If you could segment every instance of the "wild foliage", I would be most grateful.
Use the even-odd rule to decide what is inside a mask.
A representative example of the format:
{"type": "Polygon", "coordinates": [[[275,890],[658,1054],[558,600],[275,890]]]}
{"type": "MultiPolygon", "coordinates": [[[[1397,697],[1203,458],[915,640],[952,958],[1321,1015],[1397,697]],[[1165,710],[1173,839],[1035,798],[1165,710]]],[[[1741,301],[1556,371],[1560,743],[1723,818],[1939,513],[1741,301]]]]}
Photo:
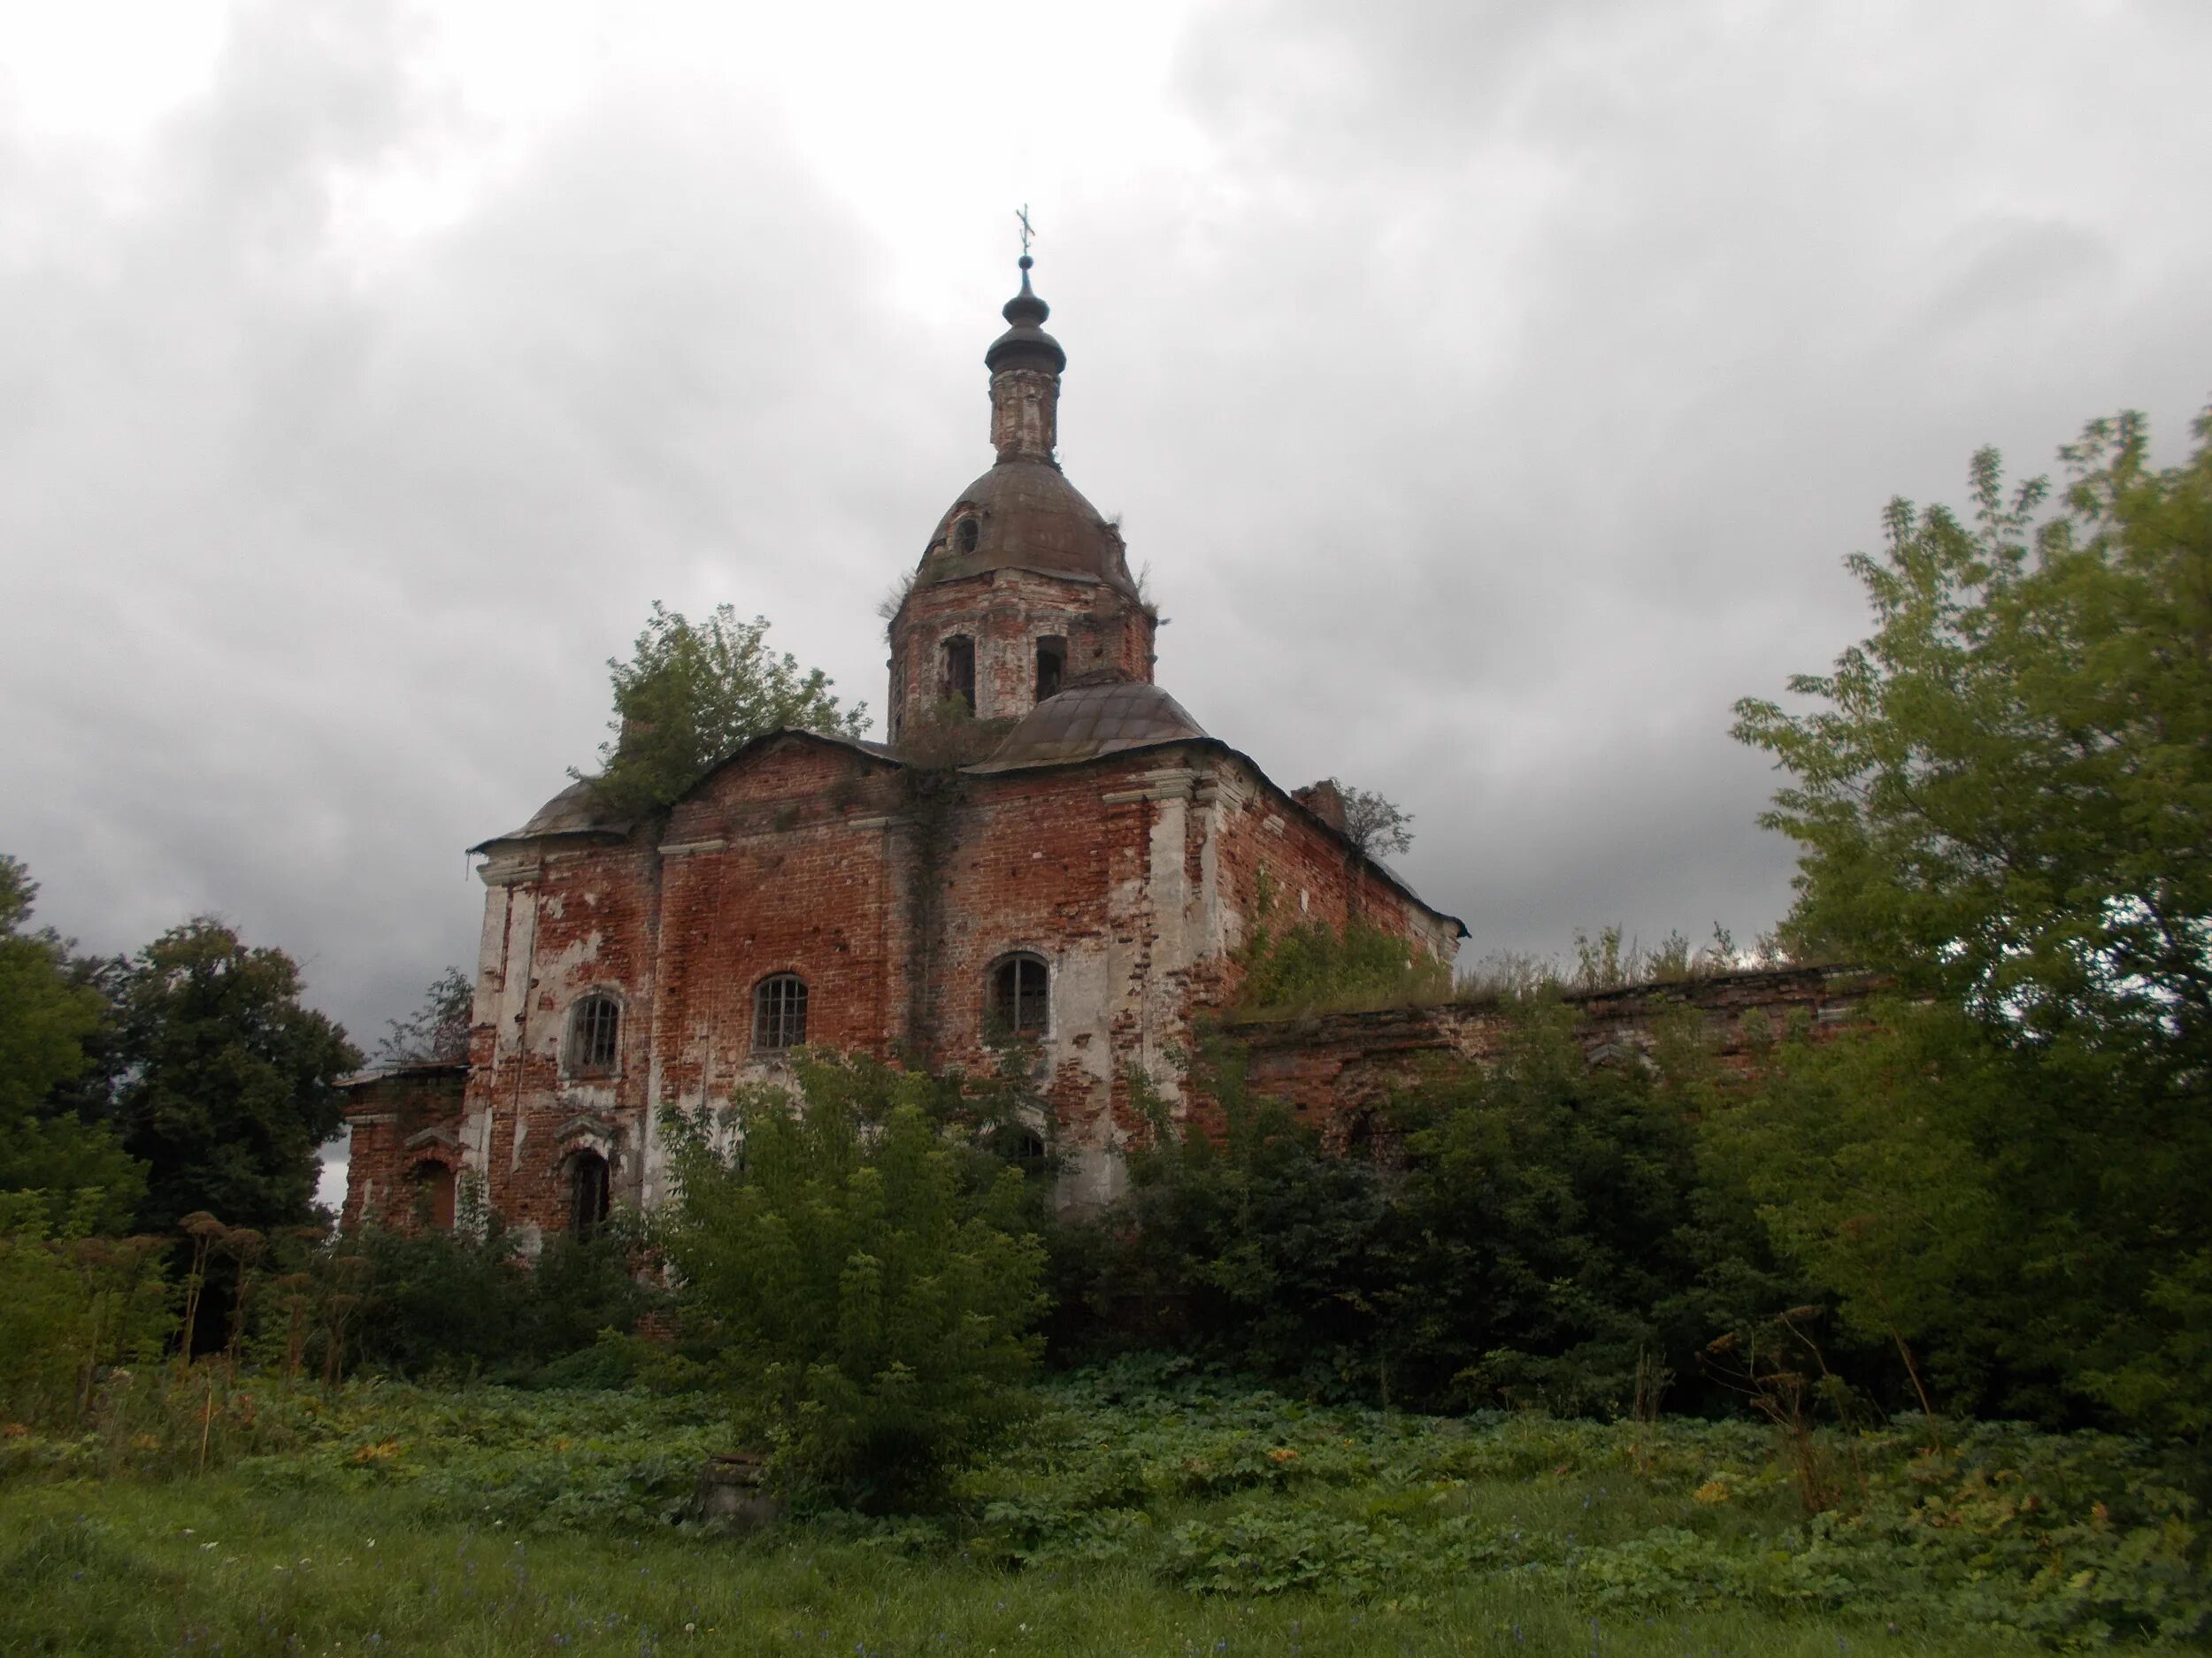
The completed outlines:
{"type": "Polygon", "coordinates": [[[109,1369],[153,1361],[167,1347],[176,1327],[173,1292],[164,1273],[166,1239],[99,1237],[103,1194],[87,1193],[58,1227],[41,1193],[0,1193],[0,1327],[9,1333],[0,1348],[0,1416],[15,1423],[73,1429],[88,1419],[109,1369]]]}
{"type": "Polygon", "coordinates": [[[1245,1055],[1232,1042],[1208,1048],[1201,1074],[1222,1116],[1218,1139],[1157,1114],[1154,1143],[1133,1155],[1131,1198],[1104,1227],[1085,1293],[1106,1332],[1135,1321],[1135,1340],[1196,1347],[1222,1360],[1330,1394],[1449,1409],[1508,1403],[1601,1415],[1628,1410],[1672,1376],[1678,1401],[1720,1403],[1699,1379],[1698,1352],[1720,1332],[1803,1299],[1803,1286],[1776,1270],[1746,1193],[1701,1165],[1691,1119],[1715,1082],[1695,1022],[1663,1030],[1656,1045],[1590,1063],[1570,1008],[1540,999],[1513,1012],[1502,1055],[1488,1067],[1439,1066],[1351,1122],[1346,1143],[1333,1146],[1248,1080],[1245,1055]]]}
{"type": "Polygon", "coordinates": [[[2212,871],[2202,826],[2212,820],[2212,415],[2182,465],[2154,469],[2142,419],[2096,421],[2065,454],[2073,476],[2055,503],[2042,479],[2008,491],[1993,450],[1973,461],[1974,518],[1893,503],[1884,555],[1853,557],[1877,626],[1828,673],[1792,679],[1809,712],[1751,699],[1739,705],[1737,735],[1772,754],[1789,776],[1766,819],[1803,848],[1788,940],[1894,974],[1906,1003],[1889,1011],[1893,1027],[1812,1073],[1801,1067],[1746,1124],[1742,1140],[1776,1149],[1809,1132],[1822,1155],[1768,1160],[1764,1195],[1788,1245],[1871,1324],[1970,1331],[1960,1363],[2047,1384],[1998,1390],[2007,1408],[2052,1410],[2093,1397],[2143,1425],[2200,1435],[2212,1426],[2212,1370],[2202,1331],[2212,1314],[2212,1214],[2202,1179],[2212,1149],[2212,871]]]}
{"type": "MultiPolygon", "coordinates": [[[[645,1314],[666,1304],[668,1293],[637,1277],[636,1239],[626,1223],[608,1227],[588,1240],[557,1235],[546,1239],[534,1259],[525,1260],[516,1233],[488,1221],[481,1229],[424,1227],[410,1232],[372,1228],[325,1251],[357,1256],[348,1286],[359,1297],[357,1313],[349,1322],[349,1366],[373,1373],[411,1378],[474,1378],[527,1383],[547,1365],[591,1354],[602,1333],[628,1335],[645,1314]]],[[[598,1369],[606,1370],[611,1355],[601,1355],[598,1369]]]]}
{"type": "Polygon", "coordinates": [[[121,985],[116,1015],[131,1069],[116,1102],[125,1148],[149,1166],[149,1181],[138,1223],[145,1232],[167,1232],[193,1211],[212,1211],[231,1224],[273,1229],[310,1220],[319,1170],[319,1150],[340,1126],[342,1101],[335,1082],[362,1061],[340,1026],[302,1004],[299,969],[283,950],[246,945],[227,925],[204,917],[172,930],[134,956],[121,985]]]}
{"type": "Polygon", "coordinates": [[[1914,1427],[1877,1424],[1848,1441],[1857,1470],[1833,1507],[1806,1514],[1787,1447],[1755,1423],[1570,1423],[1528,1412],[1442,1418],[1299,1401],[1166,1360],[1079,1375],[1049,1386],[1025,1433],[960,1477],[941,1515],[879,1519],[816,1510],[741,1544],[697,1530],[692,1478],[730,1432],[708,1396],[252,1386],[227,1398],[235,1449],[200,1479],[86,1477],[190,1472],[194,1445],[145,1432],[110,1463],[85,1435],[0,1440],[0,1561],[12,1589],[0,1608],[0,1646],[29,1648],[65,1628],[88,1649],[114,1652],[347,1650],[634,1652],[679,1645],[878,1651],[1097,1653],[1227,1651],[1600,1652],[1655,1658],[1686,1652],[1989,1654],[2128,1644],[2144,1653],[2191,1649],[2212,1617],[2197,1511],[2170,1459],[2134,1440],[1986,1425],[1930,1455],[1914,1427]]]}
{"type": "Polygon", "coordinates": [[[388,1063],[465,1061],[469,1051],[473,990],[470,979],[459,967],[449,966],[426,987],[421,1005],[405,1018],[388,1021],[386,1035],[379,1044],[378,1058],[388,1063]]]}
{"type": "Polygon", "coordinates": [[[1426,951],[1375,925],[1354,917],[1340,927],[1316,920],[1283,925],[1275,917],[1270,895],[1263,892],[1251,931],[1234,956],[1240,976],[1233,1015],[1247,1017],[1280,1017],[1441,1002],[1452,993],[1451,970],[1426,951]]]}
{"type": "Polygon", "coordinates": [[[1333,778],[1325,780],[1336,792],[1343,808],[1346,836],[1367,856],[1377,859],[1402,856],[1409,851],[1413,840],[1413,816],[1378,792],[1352,787],[1333,778]]]}
{"type": "Polygon", "coordinates": [[[50,929],[31,930],[28,923],[38,889],[20,861],[0,855],[0,1193],[42,1192],[50,1224],[119,1230],[127,1225],[144,1186],[144,1169],[129,1156],[97,1110],[81,1115],[72,1087],[96,1068],[96,1051],[111,1035],[107,999],[72,958],[70,947],[50,929]],[[99,1193],[96,1214],[87,1217],[86,1193],[99,1193]]]}
{"type": "Polygon", "coordinates": [[[710,768],[749,740],[780,728],[804,729],[859,738],[870,725],[864,703],[841,710],[822,670],[803,670],[790,653],[775,654],[765,644],[766,618],[740,621],[733,607],[723,604],[697,624],[656,602],[630,660],[611,659],[616,737],[601,748],[602,772],[591,781],[603,810],[635,816],[666,806],[680,796],[710,768]]]}
{"type": "Polygon", "coordinates": [[[742,1089],[726,1117],[689,1121],[673,1145],[674,1201],[660,1237],[683,1283],[685,1316],[692,1338],[712,1354],[741,1430],[769,1442],[784,1473],[892,1506],[929,1502],[949,1473],[987,1449],[1028,1409],[1025,1384],[1038,1357],[1043,1248],[1030,1227],[1020,1170],[1001,1162],[987,1185],[975,1179],[976,1161],[940,1129],[945,1093],[927,1077],[802,1056],[796,1064],[803,1100],[770,1086],[742,1089]]]}

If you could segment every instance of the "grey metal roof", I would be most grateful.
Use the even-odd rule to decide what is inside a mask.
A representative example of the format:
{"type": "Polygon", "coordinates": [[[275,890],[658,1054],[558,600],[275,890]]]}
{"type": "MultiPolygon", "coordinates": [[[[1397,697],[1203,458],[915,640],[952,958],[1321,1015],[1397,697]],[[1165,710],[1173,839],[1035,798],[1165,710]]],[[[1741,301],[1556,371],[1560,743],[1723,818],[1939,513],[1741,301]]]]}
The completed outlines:
{"type": "Polygon", "coordinates": [[[634,819],[614,817],[601,809],[592,780],[580,779],[566,787],[541,807],[521,828],[489,838],[469,850],[478,853],[498,842],[584,834],[625,834],[633,826],[634,819]]]}
{"type": "Polygon", "coordinates": [[[937,525],[916,576],[919,587],[1008,568],[1020,568],[1103,582],[1134,598],[1136,592],[1119,534],[1052,463],[1032,458],[1002,459],[964,490],[937,525]],[[973,551],[960,553],[953,538],[954,526],[967,517],[976,520],[979,539],[973,551]]]}
{"type": "MultiPolygon", "coordinates": [[[[592,779],[579,779],[549,799],[522,828],[494,836],[468,849],[476,854],[501,842],[584,835],[626,835],[638,819],[617,817],[601,810],[592,779]]],[[[750,740],[708,769],[709,776],[741,754],[780,737],[796,736],[849,748],[879,759],[897,762],[897,756],[886,745],[836,733],[780,728],[750,740]]]]}
{"type": "Polygon", "coordinates": [[[471,1063],[465,1059],[454,1060],[402,1060],[371,1066],[340,1078],[334,1086],[342,1089],[353,1089],[401,1076],[422,1076],[468,1071],[471,1063]]]}
{"type": "Polygon", "coordinates": [[[986,761],[964,769],[980,773],[1086,760],[1130,749],[1179,741],[1205,738],[1207,734],[1171,695],[1153,684],[1117,680],[1071,687],[1041,702],[1022,719],[986,761]]]}

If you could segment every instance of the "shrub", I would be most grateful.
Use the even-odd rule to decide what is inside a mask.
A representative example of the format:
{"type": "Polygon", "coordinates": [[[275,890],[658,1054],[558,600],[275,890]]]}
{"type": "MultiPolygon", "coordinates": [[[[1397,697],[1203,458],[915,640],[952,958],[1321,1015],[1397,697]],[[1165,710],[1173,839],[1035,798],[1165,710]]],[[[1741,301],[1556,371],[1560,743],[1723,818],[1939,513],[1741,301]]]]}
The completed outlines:
{"type": "Polygon", "coordinates": [[[326,1257],[349,1252],[357,1261],[358,1313],[349,1323],[354,1363],[404,1377],[450,1374],[520,1379],[552,1361],[589,1351],[603,1330],[626,1333],[665,1295],[633,1274],[634,1236],[619,1224],[587,1241],[560,1235],[548,1240],[534,1262],[524,1259],[517,1235],[492,1223],[480,1236],[466,1227],[402,1232],[373,1229],[323,1249],[326,1257]]]}
{"type": "Polygon", "coordinates": [[[1451,992],[1451,970],[1422,948],[1372,925],[1352,918],[1340,929],[1316,921],[1277,930],[1265,920],[1263,916],[1236,957],[1243,973],[1235,1010],[1245,1017],[1349,1010],[1443,1001],[1451,992]]]}
{"type": "Polygon", "coordinates": [[[915,1506],[941,1496],[948,1474],[981,1452],[1029,1409],[1024,1384],[1041,1345],[1029,1331],[1041,1312],[1042,1246],[1024,1224],[1021,1171],[1003,1166],[987,1186],[966,1180],[956,1143],[930,1121],[937,1087],[929,1078],[803,1058],[801,1101],[773,1087],[740,1090],[731,1118],[680,1125],[673,1151],[676,1197],[664,1236],[682,1279],[687,1330],[714,1350],[743,1428],[772,1441],[785,1477],[823,1484],[872,1507],[915,1506]]]}
{"type": "Polygon", "coordinates": [[[0,1193],[0,1328],[8,1333],[0,1348],[0,1410],[12,1423],[75,1424],[90,1413],[100,1373],[105,1366],[156,1359],[171,1340],[176,1329],[173,1292],[163,1272],[164,1239],[88,1237],[91,1218],[105,1202],[98,1192],[82,1194],[73,1218],[58,1231],[52,1227],[44,1193],[0,1193]]]}
{"type": "Polygon", "coordinates": [[[1572,1009],[1540,998],[1513,1008],[1502,1053],[1488,1065],[1440,1064],[1375,1105],[1354,1146],[1330,1148],[1290,1109],[1250,1090],[1240,1048],[1224,1040],[1202,1051],[1197,1073],[1224,1117],[1219,1139],[1181,1129],[1156,1110],[1155,1143],[1133,1155],[1131,1200],[1100,1228],[1090,1263],[1091,1297],[1104,1320],[1157,1346],[1187,1345],[1227,1364],[1296,1381],[1312,1391],[1439,1409],[1506,1403],[1589,1415],[1653,1409],[1669,1375],[1696,1382],[1697,1354],[1718,1332],[1806,1299],[1800,1284],[1774,1267],[1749,1197],[1700,1166],[1692,1117],[1708,1097],[1709,1061],[1694,1026],[1664,1029],[1651,1055],[1632,1050],[1594,1066],[1578,1041],[1572,1009]]]}

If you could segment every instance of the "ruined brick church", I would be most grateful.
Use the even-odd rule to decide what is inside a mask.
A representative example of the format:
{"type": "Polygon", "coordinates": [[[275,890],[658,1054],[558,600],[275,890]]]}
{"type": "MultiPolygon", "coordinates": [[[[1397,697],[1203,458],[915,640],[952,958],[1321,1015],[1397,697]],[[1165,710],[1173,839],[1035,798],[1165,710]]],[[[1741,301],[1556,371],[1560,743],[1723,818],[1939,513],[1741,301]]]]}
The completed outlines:
{"type": "Polygon", "coordinates": [[[1155,679],[1156,613],[1131,577],[1121,533],[1069,482],[1054,454],[1064,355],[1023,257],[1021,286],[987,354],[993,463],[941,516],[891,622],[887,742],[788,730],[761,735],[726,756],[668,810],[633,822],[607,816],[588,782],[565,788],[520,826],[475,847],[487,890],[467,1062],[368,1071],[349,1086],[351,1162],[345,1220],[453,1222],[457,1189],[469,1184],[507,1224],[537,1232],[594,1228],[612,1203],[656,1204],[666,1183],[660,1120],[726,1098],[737,1083],[787,1077],[790,1053],[803,1044],[941,1069],[990,1071],[1010,1039],[1033,1058],[1041,1111],[1067,1204],[1109,1202],[1119,1193],[1139,1074],[1178,1108],[1189,1103],[1182,1062],[1196,1017],[1234,994],[1237,948],[1262,915],[1340,925],[1354,917],[1448,964],[1466,933],[1350,840],[1333,789],[1284,790],[1229,743],[1208,734],[1155,679]]]}

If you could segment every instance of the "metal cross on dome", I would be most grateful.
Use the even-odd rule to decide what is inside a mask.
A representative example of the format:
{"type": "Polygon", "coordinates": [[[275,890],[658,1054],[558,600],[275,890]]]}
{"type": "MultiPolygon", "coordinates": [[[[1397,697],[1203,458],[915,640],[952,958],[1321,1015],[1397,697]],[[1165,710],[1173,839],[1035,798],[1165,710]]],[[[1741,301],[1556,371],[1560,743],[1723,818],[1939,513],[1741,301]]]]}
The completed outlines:
{"type": "Polygon", "coordinates": [[[1017,211],[1016,216],[1021,226],[1021,249],[1024,258],[1029,257],[1031,244],[1033,235],[1033,228],[1030,219],[1028,208],[1025,203],[1017,211]]]}

